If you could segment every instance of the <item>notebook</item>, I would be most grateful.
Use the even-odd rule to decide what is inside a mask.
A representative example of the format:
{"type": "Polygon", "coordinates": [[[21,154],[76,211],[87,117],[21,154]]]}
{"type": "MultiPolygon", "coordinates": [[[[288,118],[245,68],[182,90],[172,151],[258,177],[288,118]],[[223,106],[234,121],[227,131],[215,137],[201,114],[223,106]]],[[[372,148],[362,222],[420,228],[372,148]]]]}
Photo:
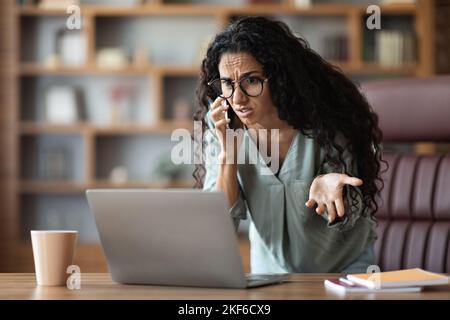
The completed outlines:
{"type": "Polygon", "coordinates": [[[450,278],[448,276],[430,272],[419,268],[410,269],[386,272],[382,272],[377,274],[357,274],[347,275],[347,279],[353,282],[372,289],[376,288],[377,284],[375,278],[379,275],[380,284],[379,288],[395,288],[417,286],[445,285],[450,283],[450,278]]]}
{"type": "Polygon", "coordinates": [[[368,288],[359,284],[354,283],[346,279],[342,278],[337,278],[335,279],[327,279],[324,283],[326,288],[330,289],[338,293],[397,293],[414,292],[418,292],[422,291],[422,287],[416,287],[394,288],[374,289],[368,288]]]}

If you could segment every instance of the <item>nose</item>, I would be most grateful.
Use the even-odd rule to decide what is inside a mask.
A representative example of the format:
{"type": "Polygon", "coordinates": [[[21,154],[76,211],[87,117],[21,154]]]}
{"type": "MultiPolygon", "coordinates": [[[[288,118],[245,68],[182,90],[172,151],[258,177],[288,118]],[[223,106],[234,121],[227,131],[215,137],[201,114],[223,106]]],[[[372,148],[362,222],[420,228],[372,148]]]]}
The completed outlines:
{"type": "Polygon", "coordinates": [[[234,105],[237,105],[244,104],[248,98],[243,92],[239,85],[236,85],[232,99],[234,105]]]}

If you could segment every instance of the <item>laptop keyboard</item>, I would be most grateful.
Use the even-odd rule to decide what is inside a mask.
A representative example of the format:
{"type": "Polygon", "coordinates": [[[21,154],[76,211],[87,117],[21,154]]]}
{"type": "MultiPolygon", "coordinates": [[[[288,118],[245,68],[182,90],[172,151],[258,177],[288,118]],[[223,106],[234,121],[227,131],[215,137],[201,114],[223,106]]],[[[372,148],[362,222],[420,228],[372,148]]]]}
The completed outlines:
{"type": "Polygon", "coordinates": [[[247,282],[253,282],[270,280],[277,279],[282,279],[286,278],[286,274],[245,274],[245,279],[246,277],[247,282]]]}
{"type": "Polygon", "coordinates": [[[249,274],[247,275],[246,276],[246,280],[249,281],[262,281],[272,279],[273,277],[266,275],[255,275],[249,274]]]}

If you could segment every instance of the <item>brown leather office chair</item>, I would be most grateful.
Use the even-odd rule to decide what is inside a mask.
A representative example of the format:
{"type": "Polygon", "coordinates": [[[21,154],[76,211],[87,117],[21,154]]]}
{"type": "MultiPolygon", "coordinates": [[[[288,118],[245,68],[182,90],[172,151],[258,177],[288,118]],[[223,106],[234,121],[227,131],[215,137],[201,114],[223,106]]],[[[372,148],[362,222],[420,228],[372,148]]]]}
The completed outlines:
{"type": "MultiPolygon", "coordinates": [[[[383,174],[384,188],[381,194],[382,204],[376,216],[379,222],[378,231],[378,238],[375,245],[378,263],[382,271],[419,267],[435,272],[450,273],[450,154],[441,154],[422,156],[413,153],[385,152],[384,159],[389,163],[389,170],[383,174]]],[[[385,143],[410,143],[419,141],[450,142],[450,76],[437,76],[439,77],[387,80],[364,83],[361,88],[375,111],[379,116],[385,143]]]]}

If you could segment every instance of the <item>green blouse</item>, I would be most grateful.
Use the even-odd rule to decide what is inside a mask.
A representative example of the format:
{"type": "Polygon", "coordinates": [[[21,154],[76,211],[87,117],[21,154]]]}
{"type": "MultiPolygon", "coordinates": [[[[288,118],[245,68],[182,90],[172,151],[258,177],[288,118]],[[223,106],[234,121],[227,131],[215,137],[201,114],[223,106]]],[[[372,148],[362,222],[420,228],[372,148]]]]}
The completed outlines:
{"type": "MultiPolygon", "coordinates": [[[[304,206],[309,196],[309,188],[314,178],[321,174],[333,172],[326,165],[322,171],[319,170],[325,155],[324,150],[314,140],[297,131],[285,158],[277,174],[261,174],[267,167],[259,153],[257,153],[258,163],[248,161],[244,164],[238,164],[239,197],[229,211],[237,229],[240,219],[250,218],[249,235],[251,247],[251,273],[306,272],[322,273],[340,272],[360,256],[376,239],[375,224],[366,214],[362,203],[362,194],[358,187],[345,186],[356,190],[357,203],[352,206],[347,205],[351,202],[347,191],[346,214],[344,220],[329,223],[326,212],[320,216],[314,210],[304,206]]],[[[215,191],[218,167],[217,156],[221,150],[214,130],[208,130],[205,134],[207,149],[205,161],[206,172],[203,191],[215,191]]],[[[344,158],[348,173],[357,177],[355,164],[350,153],[344,148],[344,158]]],[[[249,159],[248,147],[253,141],[246,130],[240,150],[249,159]]],[[[208,112],[207,118],[209,127],[214,128],[208,112]]],[[[344,146],[342,138],[336,141],[344,146]]]]}

